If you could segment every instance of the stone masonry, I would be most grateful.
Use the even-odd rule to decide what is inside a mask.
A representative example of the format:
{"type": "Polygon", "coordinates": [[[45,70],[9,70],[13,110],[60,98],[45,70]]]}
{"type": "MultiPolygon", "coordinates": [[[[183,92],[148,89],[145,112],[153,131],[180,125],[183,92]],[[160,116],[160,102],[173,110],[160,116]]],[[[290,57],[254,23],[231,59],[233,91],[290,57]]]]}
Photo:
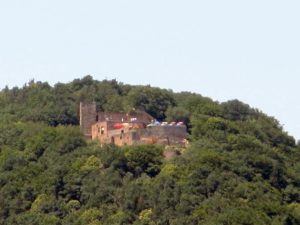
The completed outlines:
{"type": "Polygon", "coordinates": [[[80,103],[80,123],[81,129],[86,138],[97,140],[104,144],[108,144],[112,143],[120,146],[124,145],[143,144],[159,144],[167,146],[168,145],[180,145],[182,146],[186,144],[186,140],[188,136],[185,125],[181,124],[169,124],[165,123],[162,125],[158,123],[153,123],[154,118],[145,112],[141,111],[127,113],[121,112],[97,112],[95,103],[80,103]]]}

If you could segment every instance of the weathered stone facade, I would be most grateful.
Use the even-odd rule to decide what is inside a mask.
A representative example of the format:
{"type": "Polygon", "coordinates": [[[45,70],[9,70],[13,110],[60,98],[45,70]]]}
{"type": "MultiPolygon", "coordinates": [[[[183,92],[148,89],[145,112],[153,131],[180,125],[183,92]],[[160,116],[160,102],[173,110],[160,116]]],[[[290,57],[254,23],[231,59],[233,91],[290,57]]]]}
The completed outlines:
{"type": "Polygon", "coordinates": [[[182,146],[186,144],[186,139],[188,135],[186,131],[186,125],[166,124],[162,125],[158,124],[153,124],[154,118],[145,112],[133,112],[129,113],[115,112],[110,113],[106,112],[97,112],[95,103],[89,104],[80,103],[80,123],[82,131],[86,137],[94,140],[98,140],[102,143],[113,143],[120,146],[124,145],[143,144],[181,145],[182,146]]]}
{"type": "Polygon", "coordinates": [[[95,103],[89,104],[91,103],[82,103],[81,101],[80,106],[80,126],[83,133],[87,138],[91,138],[92,136],[92,132],[91,128],[92,126],[96,121],[97,113],[96,109],[96,105],[95,103]]]}

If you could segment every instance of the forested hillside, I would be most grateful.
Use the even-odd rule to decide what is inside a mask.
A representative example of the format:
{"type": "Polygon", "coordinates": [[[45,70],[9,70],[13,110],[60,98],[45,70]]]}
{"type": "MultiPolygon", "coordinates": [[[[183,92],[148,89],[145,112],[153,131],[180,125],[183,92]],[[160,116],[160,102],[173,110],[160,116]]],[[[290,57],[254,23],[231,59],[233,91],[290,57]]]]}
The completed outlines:
{"type": "Polygon", "coordinates": [[[52,87],[47,83],[31,81],[21,88],[4,88],[0,93],[0,225],[115,225],[119,224],[150,225],[281,225],[300,224],[300,146],[296,144],[294,138],[287,135],[277,120],[237,100],[219,103],[197,94],[187,92],[177,93],[168,90],[146,86],[133,86],[120,83],[115,80],[96,81],[90,75],[66,84],[58,83],[52,87]],[[79,101],[95,101],[99,110],[108,111],[130,111],[136,109],[144,110],[159,120],[176,121],[183,121],[187,124],[190,135],[190,146],[180,155],[167,162],[163,157],[163,147],[150,145],[118,147],[111,145],[102,146],[96,142],[84,140],[78,125],[79,101]]]}

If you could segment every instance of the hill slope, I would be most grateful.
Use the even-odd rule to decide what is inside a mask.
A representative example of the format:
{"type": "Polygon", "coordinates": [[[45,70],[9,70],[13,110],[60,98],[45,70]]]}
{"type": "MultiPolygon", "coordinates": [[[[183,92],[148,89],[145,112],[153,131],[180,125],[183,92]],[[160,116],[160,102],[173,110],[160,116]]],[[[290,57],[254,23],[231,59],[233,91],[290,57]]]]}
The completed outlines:
{"type": "Polygon", "coordinates": [[[187,92],[179,93],[148,86],[135,86],[125,85],[114,80],[95,81],[92,77],[88,76],[65,84],[57,84],[53,87],[45,83],[31,81],[22,88],[3,89],[0,93],[0,224],[64,224],[136,224],[170,225],[213,224],[286,224],[300,224],[300,148],[295,144],[295,140],[284,132],[278,121],[241,102],[234,100],[220,104],[200,95],[187,92]],[[99,110],[110,111],[128,111],[134,109],[143,109],[160,120],[185,121],[188,125],[190,133],[190,146],[183,154],[170,161],[165,161],[162,156],[162,148],[158,146],[130,146],[121,148],[109,145],[102,147],[97,143],[84,140],[78,128],[78,106],[80,101],[96,101],[99,110]]]}

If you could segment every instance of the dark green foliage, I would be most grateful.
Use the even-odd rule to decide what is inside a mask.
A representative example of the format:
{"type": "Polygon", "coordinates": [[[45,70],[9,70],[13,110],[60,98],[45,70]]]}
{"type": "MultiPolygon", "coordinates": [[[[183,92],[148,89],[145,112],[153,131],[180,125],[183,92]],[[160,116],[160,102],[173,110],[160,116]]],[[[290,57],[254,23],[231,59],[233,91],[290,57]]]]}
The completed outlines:
{"type": "Polygon", "coordinates": [[[134,108],[146,111],[147,112],[155,118],[159,119],[157,120],[162,120],[166,117],[165,112],[167,111],[168,107],[171,107],[175,105],[175,101],[174,99],[171,91],[164,90],[157,88],[152,88],[149,86],[145,86],[147,87],[138,87],[131,90],[128,94],[128,104],[134,108]]]}
{"type": "Polygon", "coordinates": [[[148,176],[153,177],[157,175],[160,171],[160,167],[162,163],[162,149],[156,146],[147,145],[143,146],[144,145],[140,145],[138,146],[133,146],[129,147],[125,150],[125,154],[126,158],[128,161],[127,166],[129,171],[135,175],[133,176],[139,176],[143,173],[146,173],[148,176]]]}
{"type": "Polygon", "coordinates": [[[0,224],[11,225],[31,224],[36,225],[67,225],[71,224],[104,225],[124,224],[145,225],[216,225],[260,225],[295,225],[300,223],[300,148],[293,138],[283,131],[278,121],[241,102],[235,100],[220,104],[200,95],[187,92],[177,93],[157,88],[125,85],[113,80],[95,81],[90,75],[66,84],[57,84],[53,87],[45,83],[31,81],[22,88],[4,89],[0,92],[0,224]],[[78,106],[80,101],[96,101],[98,109],[110,111],[128,111],[134,108],[145,110],[158,119],[186,122],[191,132],[189,147],[182,154],[169,161],[163,160],[163,147],[150,145],[117,147],[113,145],[100,146],[97,142],[88,141],[83,138],[78,127],[78,106]]]}
{"type": "Polygon", "coordinates": [[[190,126],[190,115],[191,113],[186,109],[185,108],[176,106],[177,107],[169,107],[165,114],[166,114],[166,120],[169,122],[182,122],[188,126],[189,128],[190,126]]]}
{"type": "Polygon", "coordinates": [[[241,102],[237,100],[232,100],[222,104],[223,108],[224,117],[230,120],[245,120],[253,118],[255,118],[255,116],[258,116],[258,112],[255,110],[250,108],[250,106],[241,102]]]}

